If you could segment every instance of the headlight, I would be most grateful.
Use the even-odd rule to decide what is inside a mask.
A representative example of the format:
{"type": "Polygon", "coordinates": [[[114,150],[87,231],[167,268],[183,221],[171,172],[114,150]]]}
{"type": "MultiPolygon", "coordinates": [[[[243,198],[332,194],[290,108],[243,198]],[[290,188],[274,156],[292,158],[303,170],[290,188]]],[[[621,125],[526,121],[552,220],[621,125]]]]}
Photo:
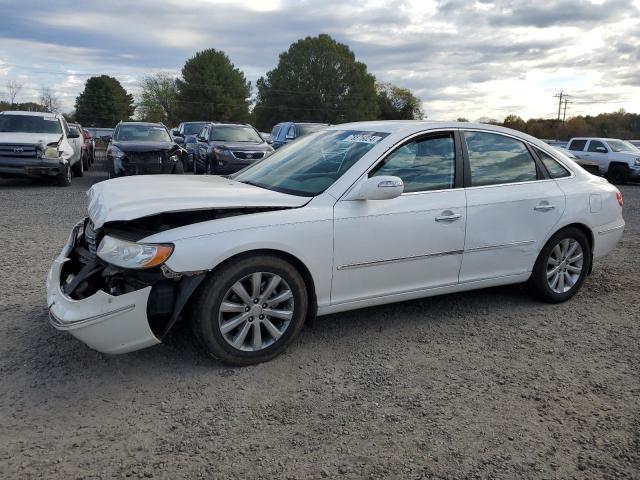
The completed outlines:
{"type": "Polygon", "coordinates": [[[108,150],[106,155],[111,156],[114,158],[120,158],[124,157],[125,154],[122,150],[115,146],[111,146],[108,150]]]}
{"type": "Polygon", "coordinates": [[[213,152],[215,154],[221,156],[227,156],[231,153],[230,152],[227,148],[218,147],[214,147],[213,152]]]}
{"type": "Polygon", "coordinates": [[[37,146],[37,154],[40,158],[51,159],[59,159],[60,155],[60,152],[58,148],[60,142],[53,142],[46,144],[42,143],[37,146]]]}
{"type": "Polygon", "coordinates": [[[172,244],[141,244],[118,239],[107,235],[103,238],[97,250],[98,257],[109,263],[123,268],[136,269],[150,268],[162,265],[168,259],[172,253],[174,248],[172,244]]]}
{"type": "Polygon", "coordinates": [[[178,157],[177,155],[173,155],[169,157],[169,161],[173,162],[177,162],[178,161],[178,157]]]}

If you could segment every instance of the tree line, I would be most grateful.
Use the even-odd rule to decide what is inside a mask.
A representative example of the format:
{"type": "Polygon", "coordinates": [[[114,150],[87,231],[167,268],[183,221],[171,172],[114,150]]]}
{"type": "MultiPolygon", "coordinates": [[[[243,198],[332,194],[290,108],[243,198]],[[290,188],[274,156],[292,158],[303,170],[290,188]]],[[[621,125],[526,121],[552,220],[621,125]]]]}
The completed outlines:
{"type": "Polygon", "coordinates": [[[316,37],[307,37],[294,43],[280,55],[277,66],[256,82],[256,96],[251,98],[251,84],[224,52],[212,48],[198,52],[186,61],[178,78],[165,73],[146,75],[140,81],[140,93],[137,103],[115,78],[105,75],[89,78],[82,93],[76,98],[74,118],[85,126],[109,126],[136,116],[139,120],[161,122],[173,127],[182,121],[208,120],[252,123],[262,130],[270,129],[275,123],[288,120],[340,123],[351,121],[383,119],[421,119],[424,115],[418,98],[409,90],[384,82],[378,82],[363,63],[358,61],[348,46],[337,42],[328,35],[322,34],[316,37]]]}

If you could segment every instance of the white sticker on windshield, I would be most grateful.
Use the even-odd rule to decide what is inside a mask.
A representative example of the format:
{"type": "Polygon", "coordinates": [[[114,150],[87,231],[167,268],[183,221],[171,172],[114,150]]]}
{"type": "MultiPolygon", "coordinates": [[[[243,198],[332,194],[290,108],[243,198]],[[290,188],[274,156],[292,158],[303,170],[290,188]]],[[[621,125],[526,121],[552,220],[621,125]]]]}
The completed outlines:
{"type": "Polygon", "coordinates": [[[380,141],[383,137],[371,135],[357,134],[352,134],[345,138],[344,141],[348,142],[363,143],[374,144],[380,141]]]}

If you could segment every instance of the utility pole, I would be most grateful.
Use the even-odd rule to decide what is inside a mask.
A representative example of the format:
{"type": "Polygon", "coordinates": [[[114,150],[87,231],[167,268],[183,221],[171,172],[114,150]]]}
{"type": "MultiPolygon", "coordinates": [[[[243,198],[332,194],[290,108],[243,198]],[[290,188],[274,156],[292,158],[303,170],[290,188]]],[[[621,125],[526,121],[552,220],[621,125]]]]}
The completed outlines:
{"type": "Polygon", "coordinates": [[[562,108],[563,102],[564,100],[564,106],[565,116],[567,112],[567,102],[566,98],[572,96],[567,93],[564,93],[564,91],[559,92],[561,93],[556,93],[553,97],[558,99],[558,119],[559,121],[562,113],[562,108]]]}
{"type": "MultiPolygon", "coordinates": [[[[567,98],[566,98],[562,101],[564,102],[563,117],[562,119],[563,123],[564,123],[566,119],[566,115],[567,109],[568,104],[572,104],[573,102],[568,100],[567,98]]],[[[565,94],[565,98],[570,96],[565,94]]]]}

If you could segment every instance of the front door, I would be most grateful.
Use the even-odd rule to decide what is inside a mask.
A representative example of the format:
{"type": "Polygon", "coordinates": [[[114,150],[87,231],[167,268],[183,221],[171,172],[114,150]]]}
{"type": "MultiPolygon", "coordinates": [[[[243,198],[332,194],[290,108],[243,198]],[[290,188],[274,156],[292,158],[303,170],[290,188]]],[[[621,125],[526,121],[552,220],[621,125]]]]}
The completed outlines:
{"type": "Polygon", "coordinates": [[[565,196],[554,180],[546,178],[542,169],[536,162],[525,144],[515,138],[499,134],[479,131],[467,131],[464,135],[468,152],[470,175],[470,186],[466,189],[467,201],[467,217],[465,250],[460,277],[461,283],[525,274],[531,271],[546,238],[560,218],[565,208],[565,196]]]}
{"type": "Polygon", "coordinates": [[[405,184],[404,195],[390,200],[339,200],[334,207],[334,268],[331,301],[335,304],[415,291],[457,283],[464,248],[466,205],[464,190],[456,187],[456,164],[460,156],[453,132],[440,132],[409,141],[394,150],[369,171],[368,176],[391,175],[400,177],[405,184]]]}

